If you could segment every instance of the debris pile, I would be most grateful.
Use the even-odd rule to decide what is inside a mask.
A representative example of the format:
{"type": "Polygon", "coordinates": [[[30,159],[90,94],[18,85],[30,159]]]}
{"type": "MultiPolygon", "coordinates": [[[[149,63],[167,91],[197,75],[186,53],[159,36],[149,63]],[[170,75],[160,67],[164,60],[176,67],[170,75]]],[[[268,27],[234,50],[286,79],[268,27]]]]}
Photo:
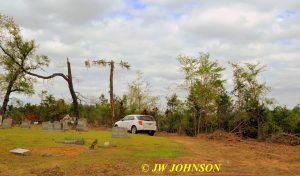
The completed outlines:
{"type": "Polygon", "coordinates": [[[60,167],[57,166],[53,168],[37,169],[35,169],[31,170],[31,174],[34,174],[38,176],[62,176],[66,175],[62,170],[60,167]]]}
{"type": "Polygon", "coordinates": [[[242,141],[239,137],[234,134],[230,133],[220,130],[218,130],[214,131],[214,132],[207,135],[206,137],[209,139],[217,140],[228,141],[237,141],[241,142],[242,141]]]}
{"type": "Polygon", "coordinates": [[[284,133],[275,133],[277,134],[272,134],[270,138],[266,140],[274,143],[277,143],[289,145],[296,146],[296,145],[300,145],[300,137],[297,136],[292,134],[284,133]]]}

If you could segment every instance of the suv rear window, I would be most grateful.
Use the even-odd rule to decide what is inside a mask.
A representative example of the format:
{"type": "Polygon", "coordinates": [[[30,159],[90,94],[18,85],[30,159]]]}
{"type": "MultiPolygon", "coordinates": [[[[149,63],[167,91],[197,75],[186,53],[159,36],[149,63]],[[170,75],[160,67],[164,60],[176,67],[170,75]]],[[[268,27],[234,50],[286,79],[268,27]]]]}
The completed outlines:
{"type": "Polygon", "coordinates": [[[148,115],[142,115],[144,116],[140,116],[136,117],[140,120],[147,121],[154,121],[153,117],[148,115]]]}

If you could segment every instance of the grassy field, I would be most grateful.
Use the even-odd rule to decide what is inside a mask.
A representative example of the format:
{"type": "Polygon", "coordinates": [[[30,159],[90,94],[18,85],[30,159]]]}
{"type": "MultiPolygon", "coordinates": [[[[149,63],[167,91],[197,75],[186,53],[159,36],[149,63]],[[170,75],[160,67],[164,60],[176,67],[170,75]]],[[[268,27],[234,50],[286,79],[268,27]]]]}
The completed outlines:
{"type": "Polygon", "coordinates": [[[111,131],[100,131],[78,132],[74,131],[62,132],[41,131],[39,127],[34,127],[30,129],[23,129],[15,127],[11,129],[0,129],[0,175],[44,175],[48,172],[59,172],[69,173],[69,175],[96,175],[107,174],[111,171],[110,175],[121,175],[120,168],[126,172],[138,173],[140,169],[140,165],[145,162],[147,163],[159,158],[171,158],[181,156],[186,153],[177,143],[162,137],[153,137],[146,135],[131,135],[130,133],[128,138],[111,138],[111,131]],[[56,143],[57,140],[63,140],[67,138],[83,138],[85,141],[85,146],[77,145],[56,143]],[[9,150],[20,147],[32,150],[32,154],[28,156],[18,156],[9,153],[9,150]],[[92,151],[88,150],[88,147],[94,139],[98,139],[98,147],[92,151]],[[109,141],[111,146],[108,148],[101,147],[105,141],[109,141]],[[47,170],[47,168],[55,168],[52,170],[47,170]],[[117,166],[117,170],[111,168],[117,166]]]}
{"type": "MultiPolygon", "coordinates": [[[[143,173],[141,170],[141,165],[147,163],[152,167],[156,163],[221,163],[222,167],[221,172],[207,175],[264,175],[270,176],[283,175],[300,175],[300,146],[290,146],[233,138],[226,138],[223,140],[208,140],[204,134],[197,137],[188,137],[165,134],[159,134],[154,137],[142,134],[134,135],[129,134],[129,138],[111,138],[111,131],[91,130],[87,132],[78,132],[74,131],[62,132],[55,132],[43,131],[38,127],[34,127],[30,129],[23,129],[16,127],[11,129],[0,129],[0,176],[16,175],[29,176],[39,175],[48,176],[61,176],[65,175],[70,176],[93,175],[97,176],[106,175],[154,175],[154,173],[143,173]],[[85,145],[76,145],[56,143],[57,140],[71,139],[73,138],[83,138],[85,141],[85,145]],[[10,154],[9,150],[20,147],[29,149],[32,151],[31,155],[25,156],[21,156],[10,154]],[[87,148],[94,139],[98,139],[98,147],[92,151],[87,148]],[[111,146],[107,148],[101,147],[105,141],[109,141],[111,146]]],[[[192,173],[176,173],[176,175],[204,175],[201,173],[194,172],[192,173]]],[[[174,173],[167,173],[155,173],[155,175],[174,175],[174,173]]]]}

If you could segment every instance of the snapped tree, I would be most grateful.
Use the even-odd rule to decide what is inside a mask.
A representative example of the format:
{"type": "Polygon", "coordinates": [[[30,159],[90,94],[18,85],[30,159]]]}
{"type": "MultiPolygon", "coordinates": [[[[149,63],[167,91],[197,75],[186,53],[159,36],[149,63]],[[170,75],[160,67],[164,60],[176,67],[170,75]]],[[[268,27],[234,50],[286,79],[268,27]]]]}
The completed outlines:
{"type": "Polygon", "coordinates": [[[109,66],[110,68],[109,85],[110,104],[111,108],[112,124],[113,125],[115,121],[116,117],[115,116],[115,107],[114,98],[113,85],[113,81],[115,65],[116,64],[128,70],[130,67],[131,66],[127,63],[129,62],[122,62],[124,61],[116,62],[112,60],[108,61],[107,61],[104,59],[101,59],[97,60],[92,60],[94,61],[86,60],[85,62],[85,66],[89,68],[93,65],[104,66],[104,67],[109,66]]]}

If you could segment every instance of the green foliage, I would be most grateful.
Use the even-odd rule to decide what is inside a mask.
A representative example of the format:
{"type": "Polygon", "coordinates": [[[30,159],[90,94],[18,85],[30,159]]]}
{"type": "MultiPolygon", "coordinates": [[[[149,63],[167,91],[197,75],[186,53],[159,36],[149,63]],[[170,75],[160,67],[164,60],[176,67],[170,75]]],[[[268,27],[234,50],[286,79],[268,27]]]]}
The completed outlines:
{"type": "Polygon", "coordinates": [[[240,65],[236,63],[231,63],[233,70],[233,76],[234,88],[232,92],[236,97],[235,108],[235,118],[240,120],[235,120],[236,124],[235,125],[234,130],[237,130],[245,136],[254,137],[263,137],[262,128],[263,123],[265,120],[263,113],[266,109],[266,104],[267,98],[266,100],[265,95],[269,90],[269,89],[264,82],[259,82],[258,79],[259,74],[263,71],[265,66],[259,64],[255,64],[245,63],[244,65],[240,65]],[[243,116],[245,118],[239,118],[243,116]]]}
{"type": "Polygon", "coordinates": [[[118,97],[115,97],[115,102],[116,116],[117,120],[118,120],[124,117],[129,114],[132,114],[129,111],[129,109],[127,101],[127,96],[125,95],[124,94],[122,98],[118,97]]]}
{"type": "Polygon", "coordinates": [[[5,113],[6,109],[9,99],[11,93],[16,93],[30,95],[34,94],[33,84],[36,80],[25,73],[28,71],[37,70],[49,65],[49,61],[47,57],[43,55],[37,55],[35,54],[37,47],[34,40],[25,40],[21,34],[21,31],[18,25],[14,23],[13,19],[6,16],[0,14],[0,65],[4,71],[0,75],[0,91],[4,92],[4,98],[2,106],[1,113],[5,113]]]}
{"type": "Polygon", "coordinates": [[[85,139],[81,137],[72,136],[68,136],[64,138],[64,140],[73,141],[77,141],[79,143],[84,145],[86,143],[85,139]]]}
{"type": "Polygon", "coordinates": [[[160,121],[160,126],[162,131],[163,130],[169,132],[175,133],[184,134],[186,130],[188,127],[189,117],[187,112],[186,114],[186,108],[185,108],[183,103],[179,100],[176,94],[175,93],[170,96],[171,97],[166,97],[167,101],[167,106],[168,108],[165,114],[166,114],[166,117],[160,121]]]}
{"type": "Polygon", "coordinates": [[[223,89],[219,96],[217,100],[217,109],[218,123],[218,127],[219,129],[223,129],[228,131],[230,128],[230,122],[232,119],[233,115],[232,108],[233,108],[232,104],[232,100],[229,94],[224,90],[223,89]]]}
{"type": "Polygon", "coordinates": [[[224,69],[217,61],[210,59],[210,54],[200,53],[199,57],[183,56],[178,56],[177,60],[178,60],[181,65],[181,68],[185,75],[185,84],[189,92],[187,100],[188,105],[193,117],[194,129],[195,133],[198,133],[204,129],[201,127],[204,127],[206,132],[215,128],[218,126],[217,112],[218,108],[218,100],[220,95],[223,88],[223,83],[225,82],[222,78],[222,73],[224,69]]]}
{"type": "Polygon", "coordinates": [[[111,126],[111,114],[110,105],[107,103],[101,103],[103,104],[89,105],[81,105],[79,109],[80,109],[80,116],[86,118],[87,118],[88,122],[91,123],[95,124],[96,126],[100,125],[111,126]]]}
{"type": "Polygon", "coordinates": [[[271,134],[276,132],[280,132],[293,133],[300,134],[300,119],[299,104],[292,109],[288,109],[287,107],[278,106],[276,107],[272,110],[266,110],[265,114],[264,114],[267,119],[266,120],[262,125],[263,129],[266,134],[271,134]]]}
{"type": "Polygon", "coordinates": [[[147,111],[151,111],[153,109],[157,107],[158,98],[157,96],[153,96],[151,95],[150,84],[142,78],[142,73],[138,71],[136,80],[128,84],[128,89],[126,93],[125,94],[126,98],[126,102],[128,106],[128,112],[131,113],[140,113],[145,110],[147,111]]]}
{"type": "Polygon", "coordinates": [[[7,116],[13,119],[15,121],[13,122],[20,123],[23,117],[23,113],[18,110],[19,109],[11,106],[10,106],[7,112],[6,111],[7,116]]]}

